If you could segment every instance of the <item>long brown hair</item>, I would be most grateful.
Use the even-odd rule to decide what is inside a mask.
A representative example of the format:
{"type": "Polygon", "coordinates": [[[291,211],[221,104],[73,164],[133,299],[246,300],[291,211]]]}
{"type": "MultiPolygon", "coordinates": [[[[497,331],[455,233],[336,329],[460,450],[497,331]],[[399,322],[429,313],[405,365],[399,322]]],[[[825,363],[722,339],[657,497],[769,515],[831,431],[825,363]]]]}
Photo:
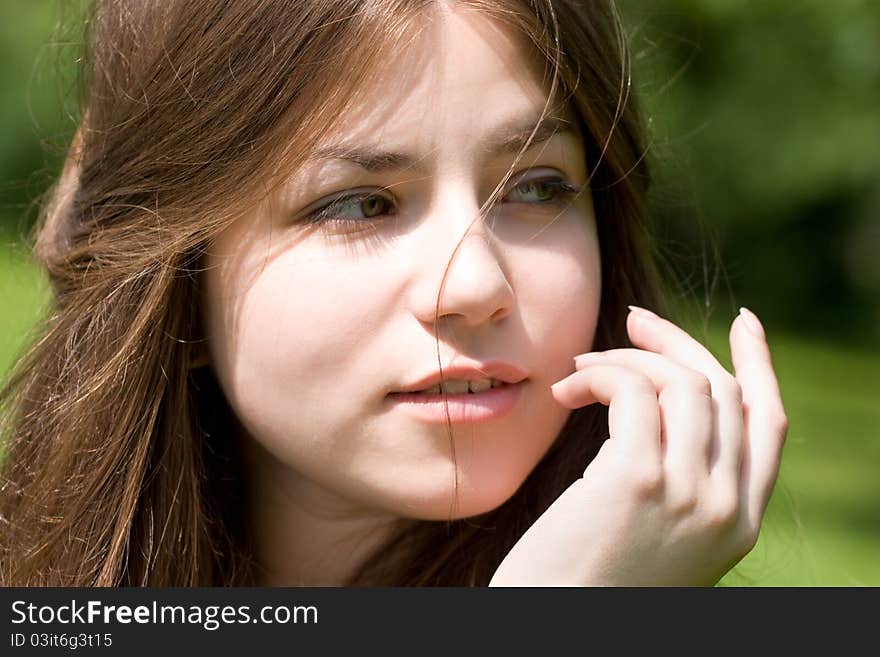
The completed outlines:
{"type": "MultiPolygon", "coordinates": [[[[0,485],[0,585],[247,585],[256,582],[244,501],[235,495],[240,477],[228,406],[210,369],[190,367],[200,350],[199,265],[205,246],[272,184],[276,172],[290,172],[333,127],[341,108],[357,101],[387,50],[414,37],[420,16],[435,0],[330,0],[240,3],[211,0],[168,0],[160,4],[106,0],[96,5],[88,21],[92,44],[83,60],[87,83],[81,121],[63,172],[36,233],[36,254],[53,282],[53,305],[42,337],[16,367],[0,397],[5,444],[0,485]]],[[[626,305],[633,303],[663,310],[661,286],[645,218],[648,177],[638,113],[630,96],[629,60],[614,3],[567,0],[461,0],[502,21],[522,36],[546,74],[551,94],[571,106],[584,137],[602,258],[602,296],[594,350],[626,345],[626,305]]],[[[350,585],[485,585],[512,545],[566,487],[579,477],[602,443],[608,415],[602,406],[574,410],[551,449],[511,499],[488,513],[460,520],[406,522],[350,579],[350,585]]]]}

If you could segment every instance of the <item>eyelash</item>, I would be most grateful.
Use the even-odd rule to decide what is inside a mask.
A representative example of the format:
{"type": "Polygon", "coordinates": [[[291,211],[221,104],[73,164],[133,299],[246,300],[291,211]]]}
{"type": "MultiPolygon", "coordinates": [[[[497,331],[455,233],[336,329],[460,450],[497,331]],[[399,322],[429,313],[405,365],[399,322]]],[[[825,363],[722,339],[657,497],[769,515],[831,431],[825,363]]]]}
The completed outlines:
{"type": "MultiPolygon", "coordinates": [[[[392,215],[395,213],[383,213],[362,219],[344,218],[334,214],[334,208],[343,207],[353,203],[359,204],[370,199],[380,199],[391,205],[392,200],[378,193],[356,193],[338,197],[307,215],[303,220],[309,224],[320,224],[331,223],[368,225],[376,223],[380,217],[392,215]]],[[[560,177],[554,176],[526,180],[513,187],[511,191],[516,191],[525,186],[541,184],[550,188],[555,193],[551,199],[531,202],[527,201],[520,202],[531,205],[556,207],[566,204],[575,195],[580,193],[583,189],[560,177]]]]}

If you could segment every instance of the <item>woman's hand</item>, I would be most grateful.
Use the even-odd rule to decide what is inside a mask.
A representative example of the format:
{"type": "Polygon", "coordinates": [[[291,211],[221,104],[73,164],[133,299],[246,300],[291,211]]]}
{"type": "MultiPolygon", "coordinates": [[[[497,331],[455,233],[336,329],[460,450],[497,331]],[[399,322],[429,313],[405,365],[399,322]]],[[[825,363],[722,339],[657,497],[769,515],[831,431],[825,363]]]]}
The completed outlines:
{"type": "Polygon", "coordinates": [[[729,334],[735,377],[725,370],[709,351],[674,324],[647,311],[634,307],[626,324],[634,349],[618,349],[581,355],[575,359],[576,371],[552,386],[552,393],[561,404],[572,409],[598,402],[609,406],[609,436],[581,479],[573,483],[526,532],[501,563],[489,586],[526,586],[653,585],[694,586],[713,585],[753,547],[778,473],[787,422],[763,329],[757,319],[746,309],[734,320],[729,334]]]}

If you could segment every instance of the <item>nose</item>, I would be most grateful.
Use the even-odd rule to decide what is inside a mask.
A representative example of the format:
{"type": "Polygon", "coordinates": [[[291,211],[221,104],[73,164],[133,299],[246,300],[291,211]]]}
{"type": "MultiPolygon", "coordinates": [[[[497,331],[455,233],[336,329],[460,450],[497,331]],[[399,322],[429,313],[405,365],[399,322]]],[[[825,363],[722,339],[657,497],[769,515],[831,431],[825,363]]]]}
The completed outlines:
{"type": "Polygon", "coordinates": [[[411,288],[411,304],[414,315],[423,322],[433,326],[442,279],[446,273],[440,300],[438,317],[452,323],[453,329],[457,326],[472,328],[498,321],[509,315],[514,307],[515,296],[499,246],[482,218],[472,221],[478,212],[477,204],[467,204],[466,208],[459,208],[459,212],[441,211],[436,222],[429,220],[437,229],[426,233],[427,242],[424,249],[419,249],[421,258],[413,263],[418,273],[415,284],[411,288]]]}

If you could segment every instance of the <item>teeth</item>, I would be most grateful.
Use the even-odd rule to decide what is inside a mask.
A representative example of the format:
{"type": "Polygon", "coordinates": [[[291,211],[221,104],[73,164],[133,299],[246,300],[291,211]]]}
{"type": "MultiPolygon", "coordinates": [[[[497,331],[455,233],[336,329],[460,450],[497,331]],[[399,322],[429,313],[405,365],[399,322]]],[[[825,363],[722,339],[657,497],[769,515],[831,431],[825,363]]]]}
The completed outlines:
{"type": "Polygon", "coordinates": [[[469,388],[472,393],[482,392],[491,388],[491,379],[480,379],[482,380],[470,381],[469,384],[469,388]]]}
{"type": "Polygon", "coordinates": [[[447,394],[461,394],[468,393],[469,389],[469,384],[467,381],[459,380],[447,380],[441,383],[444,390],[447,394]]]}
{"type": "MultiPolygon", "coordinates": [[[[503,383],[494,379],[482,379],[473,381],[457,380],[448,380],[443,382],[443,390],[448,394],[455,394],[476,393],[499,387],[503,385],[503,383]]],[[[420,391],[420,394],[441,394],[441,387],[439,384],[430,388],[420,391]]]]}

